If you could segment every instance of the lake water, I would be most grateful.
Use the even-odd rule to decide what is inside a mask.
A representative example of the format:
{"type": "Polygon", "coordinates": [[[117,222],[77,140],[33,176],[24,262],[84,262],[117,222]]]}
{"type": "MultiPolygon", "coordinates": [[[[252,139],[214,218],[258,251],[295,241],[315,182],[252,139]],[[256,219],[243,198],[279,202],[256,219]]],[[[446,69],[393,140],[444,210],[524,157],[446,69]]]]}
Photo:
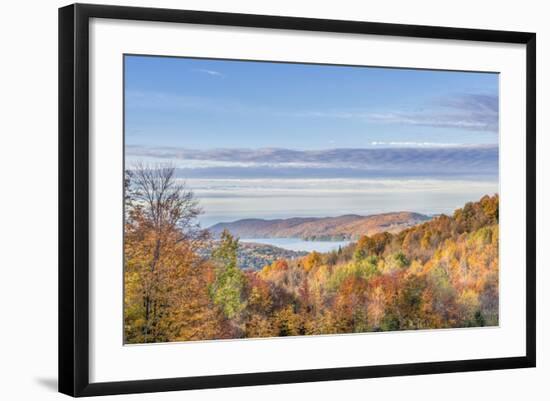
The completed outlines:
{"type": "Polygon", "coordinates": [[[289,250],[296,251],[303,251],[310,252],[314,251],[321,252],[328,252],[348,245],[351,241],[308,241],[298,238],[241,238],[239,242],[251,242],[270,245],[289,250]]]}

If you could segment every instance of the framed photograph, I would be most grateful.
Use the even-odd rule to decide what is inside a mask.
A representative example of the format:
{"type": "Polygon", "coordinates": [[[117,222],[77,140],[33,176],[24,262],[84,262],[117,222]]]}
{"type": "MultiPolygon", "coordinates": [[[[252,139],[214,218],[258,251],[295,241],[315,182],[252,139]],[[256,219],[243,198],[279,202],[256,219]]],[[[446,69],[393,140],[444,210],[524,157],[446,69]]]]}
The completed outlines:
{"type": "Polygon", "coordinates": [[[535,34],[531,33],[210,12],[76,4],[59,9],[59,391],[74,396],[84,396],[534,367],[535,357],[535,34]]]}

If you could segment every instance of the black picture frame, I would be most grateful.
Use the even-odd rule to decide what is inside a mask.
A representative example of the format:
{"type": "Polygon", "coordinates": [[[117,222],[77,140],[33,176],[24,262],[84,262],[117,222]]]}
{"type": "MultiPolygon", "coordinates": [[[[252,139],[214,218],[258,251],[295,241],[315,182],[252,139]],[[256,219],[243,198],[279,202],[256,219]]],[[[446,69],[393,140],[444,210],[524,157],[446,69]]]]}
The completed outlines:
{"type": "Polygon", "coordinates": [[[536,34],[532,33],[379,23],[196,11],[81,4],[74,4],[59,9],[59,341],[59,391],[72,396],[84,396],[165,391],[351,379],[534,367],[536,363],[536,290],[535,286],[536,274],[535,245],[536,241],[535,166],[536,124],[536,34]],[[89,134],[88,130],[89,90],[89,22],[91,18],[150,21],[227,26],[394,36],[525,44],[526,48],[526,148],[527,154],[526,209],[526,355],[513,357],[388,365],[222,375],[95,383],[89,382],[89,199],[89,134]]]}

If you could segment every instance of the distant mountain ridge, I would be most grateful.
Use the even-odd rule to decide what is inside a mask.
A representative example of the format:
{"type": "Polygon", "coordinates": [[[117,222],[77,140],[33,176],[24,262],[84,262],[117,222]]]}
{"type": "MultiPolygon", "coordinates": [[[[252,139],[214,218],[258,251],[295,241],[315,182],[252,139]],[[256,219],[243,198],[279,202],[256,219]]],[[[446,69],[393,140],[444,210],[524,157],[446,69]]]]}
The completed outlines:
{"type": "Polygon", "coordinates": [[[431,219],[429,216],[412,212],[394,212],[365,216],[352,214],[335,217],[324,217],[320,218],[312,217],[300,217],[268,220],[264,219],[244,219],[231,222],[218,223],[208,229],[215,236],[219,236],[224,229],[229,230],[232,234],[241,238],[276,238],[287,237],[300,238],[308,240],[352,240],[358,238],[362,235],[370,235],[384,231],[395,233],[407,228],[431,219]]]}

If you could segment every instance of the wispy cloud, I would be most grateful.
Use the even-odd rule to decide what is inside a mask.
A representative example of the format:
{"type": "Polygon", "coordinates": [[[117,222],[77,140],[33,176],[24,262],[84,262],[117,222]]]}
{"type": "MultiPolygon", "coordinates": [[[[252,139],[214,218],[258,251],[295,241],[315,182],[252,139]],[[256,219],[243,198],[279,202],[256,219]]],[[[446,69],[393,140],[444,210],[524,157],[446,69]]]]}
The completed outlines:
{"type": "Polygon", "coordinates": [[[142,112],[157,111],[168,112],[191,111],[203,111],[219,113],[236,113],[245,114],[250,112],[252,108],[236,99],[208,96],[176,94],[156,91],[137,91],[131,90],[126,92],[125,100],[128,109],[142,112]]]}
{"type": "Polygon", "coordinates": [[[205,69],[195,69],[194,71],[212,76],[218,77],[222,77],[225,75],[220,72],[215,70],[205,69]]]}
{"type": "Polygon", "coordinates": [[[168,162],[175,165],[182,170],[182,175],[191,177],[247,177],[285,177],[289,178],[304,177],[414,177],[447,176],[451,177],[470,176],[490,176],[495,177],[498,173],[498,146],[417,147],[394,147],[354,149],[299,150],[273,148],[247,149],[236,149],[228,148],[207,150],[167,147],[154,148],[128,145],[126,151],[129,160],[146,160],[152,162],[168,162]]]}
{"type": "MultiPolygon", "coordinates": [[[[452,146],[448,145],[443,149],[417,148],[405,146],[401,148],[338,148],[319,150],[301,150],[278,148],[228,148],[194,149],[179,147],[155,147],[136,145],[126,145],[126,151],[128,155],[157,157],[170,159],[193,160],[231,161],[246,162],[264,162],[268,160],[281,163],[291,163],[302,162],[313,163],[356,162],[362,164],[393,162],[396,157],[402,160],[417,160],[421,159],[431,160],[448,159],[464,157],[471,159],[483,155],[498,155],[498,147],[494,145],[468,145],[452,146]]],[[[403,142],[401,144],[407,145],[411,143],[403,142]]],[[[398,141],[391,144],[400,144],[398,141]]]]}
{"type": "Polygon", "coordinates": [[[473,145],[468,145],[456,143],[450,143],[428,142],[422,142],[400,141],[393,141],[389,142],[381,141],[372,141],[371,144],[373,146],[388,147],[438,147],[436,148],[445,147],[467,147],[473,145]]]}
{"type": "Polygon", "coordinates": [[[428,104],[422,105],[422,111],[410,110],[376,111],[360,109],[299,111],[289,114],[296,117],[315,118],[348,119],[356,119],[374,122],[397,125],[409,125],[440,128],[450,128],[479,131],[498,132],[498,96],[494,95],[474,94],[458,94],[446,97],[434,99],[428,104]]]}
{"type": "Polygon", "coordinates": [[[498,95],[472,94],[460,94],[458,95],[445,97],[437,100],[433,103],[444,106],[474,113],[480,113],[490,115],[498,115],[499,108],[498,95]]]}
{"type": "Polygon", "coordinates": [[[480,114],[469,114],[467,115],[459,113],[419,112],[391,112],[389,113],[374,113],[369,115],[370,120],[389,124],[408,125],[441,128],[453,128],[480,131],[485,131],[496,132],[498,128],[498,119],[491,116],[480,114]]]}
{"type": "Polygon", "coordinates": [[[494,95],[470,94],[459,94],[433,100],[427,108],[421,111],[400,111],[372,113],[367,116],[372,121],[376,121],[391,124],[400,124],[444,128],[453,128],[479,131],[498,132],[498,96],[494,95]]]}
{"type": "Polygon", "coordinates": [[[315,216],[320,217],[353,214],[363,215],[404,210],[426,213],[451,213],[466,202],[478,199],[483,195],[498,192],[498,181],[433,179],[341,179],[269,179],[265,178],[239,179],[185,178],[185,184],[195,193],[206,213],[199,217],[205,227],[221,221],[232,221],[244,218],[279,218],[315,216]]]}
{"type": "Polygon", "coordinates": [[[286,116],[296,117],[311,118],[320,118],[343,119],[367,119],[370,115],[368,111],[360,109],[336,110],[331,109],[329,110],[307,110],[303,111],[283,112],[279,114],[286,116]]]}
{"type": "MultiPolygon", "coordinates": [[[[126,97],[127,106],[133,109],[164,110],[199,110],[217,113],[251,115],[267,115],[282,118],[356,120],[373,123],[388,124],[398,126],[408,125],[425,127],[450,128],[483,132],[498,132],[498,96],[474,94],[463,94],[434,99],[427,104],[421,105],[421,110],[380,110],[353,108],[345,109],[307,110],[287,110],[277,109],[257,104],[250,104],[234,98],[219,98],[204,96],[179,95],[157,92],[148,92],[128,91],[126,97]]],[[[212,76],[223,77],[222,73],[212,70],[195,70],[212,76]]]]}

